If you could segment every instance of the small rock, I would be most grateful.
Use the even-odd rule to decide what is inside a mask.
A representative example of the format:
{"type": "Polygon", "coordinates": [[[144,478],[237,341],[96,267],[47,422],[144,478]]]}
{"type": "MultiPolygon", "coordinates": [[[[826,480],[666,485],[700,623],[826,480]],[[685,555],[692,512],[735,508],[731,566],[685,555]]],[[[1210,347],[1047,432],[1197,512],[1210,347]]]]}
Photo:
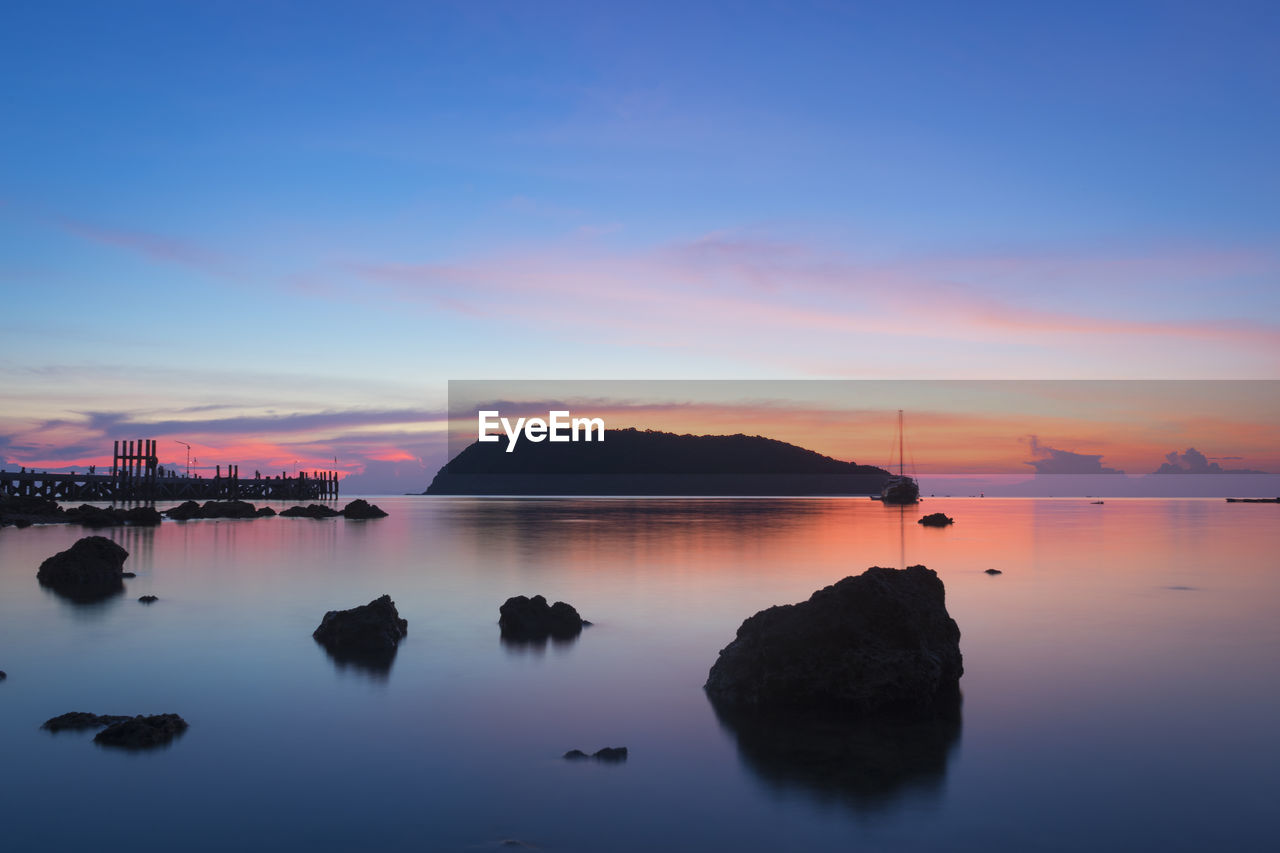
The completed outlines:
{"type": "Polygon", "coordinates": [[[176,507],[172,507],[162,513],[171,519],[183,521],[193,519],[201,518],[201,508],[200,504],[192,500],[188,500],[176,507]]]}
{"type": "Polygon", "coordinates": [[[159,525],[162,520],[160,513],[153,507],[134,507],[123,512],[123,520],[130,524],[138,526],[152,526],[159,525]]]}
{"type": "Polygon", "coordinates": [[[590,623],[582,619],[574,607],[564,602],[557,602],[549,607],[544,596],[536,595],[531,598],[520,596],[509,598],[500,608],[499,626],[503,637],[515,640],[536,640],[551,637],[564,639],[575,637],[581,633],[582,628],[590,623]]]}
{"type": "Polygon", "coordinates": [[[158,597],[154,595],[142,595],[138,600],[140,603],[149,604],[153,603],[158,601],[158,597]]]}
{"type": "Polygon", "coordinates": [[[303,517],[315,519],[320,519],[336,517],[340,514],[336,509],[319,504],[312,503],[306,507],[298,506],[291,507],[284,510],[278,514],[282,517],[303,517]]]}
{"type": "Polygon", "coordinates": [[[947,516],[944,513],[938,512],[926,515],[918,520],[918,523],[926,526],[943,527],[954,523],[954,519],[947,516]]]}
{"type": "Polygon", "coordinates": [[[194,501],[187,501],[164,512],[164,515],[174,520],[212,519],[219,518],[244,519],[274,514],[269,508],[259,509],[249,502],[233,500],[231,501],[208,501],[201,505],[194,501]]]}
{"type": "Polygon", "coordinates": [[[628,749],[625,747],[615,747],[611,748],[602,748],[591,756],[596,760],[609,763],[617,763],[626,761],[628,754],[628,749]]]}
{"type": "Polygon", "coordinates": [[[90,728],[98,728],[122,722],[131,718],[127,716],[109,715],[99,715],[87,712],[69,712],[47,720],[40,728],[54,732],[69,730],[80,730],[90,728]]]}
{"type": "Polygon", "coordinates": [[[625,747],[605,747],[590,755],[578,749],[574,749],[564,754],[563,758],[572,761],[579,761],[591,759],[607,763],[618,763],[626,761],[629,750],[625,747]]]}
{"type": "Polygon", "coordinates": [[[7,675],[4,671],[0,671],[0,681],[2,681],[6,679],[7,675]]]}
{"type": "Polygon", "coordinates": [[[362,499],[357,499],[348,503],[340,513],[347,519],[369,519],[386,517],[388,513],[377,506],[362,499]]]}
{"type": "Polygon", "coordinates": [[[148,716],[138,716],[114,722],[95,736],[94,741],[100,745],[130,749],[144,749],[157,747],[168,743],[188,729],[188,723],[176,714],[161,714],[148,716]]]}
{"type": "Polygon", "coordinates": [[[327,612],[312,636],[336,657],[390,657],[395,653],[399,640],[407,635],[407,620],[400,617],[394,603],[389,595],[384,595],[368,604],[345,610],[327,612]]]}
{"type": "Polygon", "coordinates": [[[985,573],[989,575],[1000,575],[1003,573],[1002,570],[992,568],[986,569],[985,573]]]}

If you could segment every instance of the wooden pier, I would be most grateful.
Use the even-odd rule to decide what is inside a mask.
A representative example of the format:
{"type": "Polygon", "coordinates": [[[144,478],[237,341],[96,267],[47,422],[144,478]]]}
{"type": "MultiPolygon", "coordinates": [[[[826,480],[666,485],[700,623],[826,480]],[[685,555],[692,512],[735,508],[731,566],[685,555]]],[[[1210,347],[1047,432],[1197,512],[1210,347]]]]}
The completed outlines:
{"type": "Polygon", "coordinates": [[[284,471],[275,476],[265,476],[258,472],[251,478],[241,478],[238,465],[228,465],[225,475],[220,464],[213,478],[180,475],[159,465],[155,440],[115,441],[111,473],[0,472],[0,494],[22,497],[41,497],[62,501],[153,502],[159,500],[322,500],[338,498],[339,482],[337,473],[330,471],[304,472],[289,477],[284,471]]]}

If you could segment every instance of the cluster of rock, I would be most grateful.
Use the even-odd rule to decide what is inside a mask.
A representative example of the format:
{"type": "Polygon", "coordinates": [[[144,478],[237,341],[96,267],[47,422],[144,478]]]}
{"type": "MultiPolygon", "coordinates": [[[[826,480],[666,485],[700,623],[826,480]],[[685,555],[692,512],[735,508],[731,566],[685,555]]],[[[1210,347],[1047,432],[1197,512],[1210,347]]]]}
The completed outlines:
{"type": "Polygon", "coordinates": [[[953,519],[940,512],[937,512],[926,515],[919,519],[917,523],[927,526],[942,527],[955,523],[953,519]]]}
{"type": "Polygon", "coordinates": [[[103,728],[93,740],[100,745],[130,749],[146,749],[164,745],[187,730],[189,724],[175,713],[144,716],[108,715],[99,715],[86,712],[69,712],[47,720],[41,727],[52,732],[103,728]]]}
{"type": "Polygon", "coordinates": [[[18,497],[0,496],[0,526],[11,525],[21,528],[36,524],[49,524],[70,523],[92,528],[97,528],[126,525],[151,526],[160,524],[161,515],[152,507],[135,507],[129,508],[103,507],[86,504],[64,510],[55,500],[41,497],[18,497]]]}
{"type": "Polygon", "coordinates": [[[534,641],[548,638],[570,639],[579,635],[584,627],[592,623],[583,620],[573,606],[558,601],[549,606],[544,596],[536,595],[531,598],[524,596],[510,597],[500,608],[500,618],[499,623],[501,634],[505,639],[519,641],[534,641]]]}
{"type": "Polygon", "coordinates": [[[208,501],[203,504],[190,500],[163,512],[168,518],[181,521],[200,519],[242,519],[262,517],[270,517],[276,515],[275,510],[269,507],[256,507],[251,503],[237,500],[225,501],[208,501]]]}
{"type": "Polygon", "coordinates": [[[122,568],[129,553],[118,544],[102,536],[83,537],[70,547],[44,560],[37,571],[37,579],[41,585],[75,601],[87,603],[104,599],[123,591],[123,579],[135,576],[122,568]]]}
{"type": "Polygon", "coordinates": [[[301,506],[293,506],[278,513],[283,517],[302,517],[316,519],[322,519],[342,516],[347,519],[369,519],[385,517],[389,514],[377,506],[362,499],[357,499],[350,502],[340,511],[324,505],[313,503],[305,507],[301,506]]]}
{"type": "MultiPolygon", "coordinates": [[[[277,512],[269,506],[257,507],[249,502],[237,500],[222,501],[212,500],[200,503],[191,499],[161,512],[150,506],[129,508],[103,507],[83,504],[78,507],[63,509],[55,500],[39,497],[12,497],[0,495],[0,526],[12,525],[21,528],[36,524],[73,523],[93,528],[127,525],[152,526],[160,524],[163,516],[180,521],[203,519],[245,519],[276,516],[277,512]]],[[[288,517],[328,518],[340,516],[353,520],[382,518],[389,514],[383,509],[362,499],[354,499],[341,510],[320,504],[290,507],[278,514],[288,517]]]]}

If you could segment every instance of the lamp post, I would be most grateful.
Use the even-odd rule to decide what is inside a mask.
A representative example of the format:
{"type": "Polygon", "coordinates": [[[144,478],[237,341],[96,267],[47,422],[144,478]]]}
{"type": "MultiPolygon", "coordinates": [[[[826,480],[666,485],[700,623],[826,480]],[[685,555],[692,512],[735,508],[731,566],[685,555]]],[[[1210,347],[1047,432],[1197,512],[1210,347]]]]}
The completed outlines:
{"type": "Polygon", "coordinates": [[[175,439],[176,443],[182,444],[186,447],[187,453],[186,474],[186,478],[190,478],[190,462],[191,464],[190,451],[191,447],[188,443],[175,439]]]}

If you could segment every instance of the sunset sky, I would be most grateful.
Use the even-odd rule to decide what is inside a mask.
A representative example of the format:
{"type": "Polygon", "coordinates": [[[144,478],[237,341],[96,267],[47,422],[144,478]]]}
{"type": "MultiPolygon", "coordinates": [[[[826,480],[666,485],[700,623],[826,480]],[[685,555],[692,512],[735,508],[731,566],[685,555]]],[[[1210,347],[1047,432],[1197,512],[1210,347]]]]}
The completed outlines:
{"type": "MultiPolygon", "coordinates": [[[[183,464],[188,441],[201,467],[236,462],[243,469],[335,468],[353,476],[349,490],[420,491],[444,459],[448,379],[1274,379],[1280,376],[1280,6],[1273,3],[641,3],[215,3],[39,3],[10,8],[0,32],[0,288],[0,467],[76,468],[109,463],[111,439],[159,438],[162,462],[183,464]]],[[[1054,448],[1144,473],[1192,444],[1119,434],[1077,413],[1007,430],[1004,410],[989,408],[929,455],[985,465],[984,437],[1002,441],[1001,464],[1024,465],[1054,448]]],[[[1278,466],[1268,422],[1225,418],[1198,449],[1242,467],[1278,466]]],[[[884,441],[843,451],[811,430],[821,451],[880,464],[884,441]]]]}

